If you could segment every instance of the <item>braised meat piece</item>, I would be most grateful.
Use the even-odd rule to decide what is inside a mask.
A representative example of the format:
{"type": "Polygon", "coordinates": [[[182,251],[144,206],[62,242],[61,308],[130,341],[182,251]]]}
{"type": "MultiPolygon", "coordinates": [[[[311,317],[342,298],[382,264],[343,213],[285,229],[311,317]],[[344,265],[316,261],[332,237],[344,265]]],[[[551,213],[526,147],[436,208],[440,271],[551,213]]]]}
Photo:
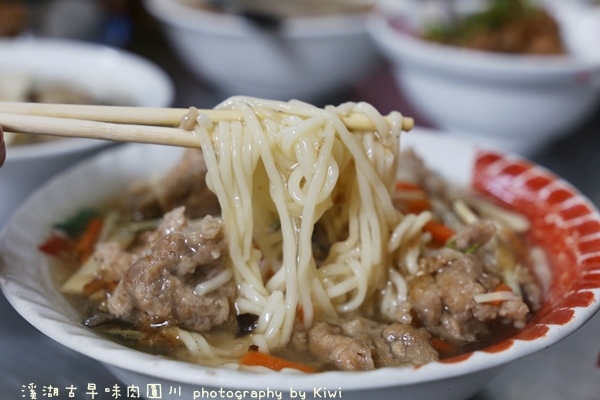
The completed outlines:
{"type": "Polygon", "coordinates": [[[318,322],[308,331],[308,347],[311,353],[318,357],[325,358],[326,361],[333,364],[337,370],[373,370],[375,366],[370,349],[368,345],[350,337],[343,335],[341,328],[332,326],[324,322],[318,322]]]}
{"type": "Polygon", "coordinates": [[[408,324],[394,323],[390,325],[383,324],[363,318],[358,318],[341,323],[338,327],[324,322],[317,323],[308,333],[308,349],[316,356],[333,365],[340,370],[369,370],[382,367],[408,365],[421,365],[438,359],[437,353],[430,344],[430,336],[425,330],[408,324]]]}
{"type": "Polygon", "coordinates": [[[438,354],[430,343],[431,335],[424,329],[415,327],[411,325],[398,323],[394,323],[384,328],[382,334],[391,351],[390,366],[397,365],[398,360],[400,364],[423,365],[430,362],[438,360],[438,354]]]}
{"type": "Polygon", "coordinates": [[[107,242],[105,243],[99,243],[96,247],[95,251],[92,256],[94,260],[98,265],[98,271],[100,279],[107,281],[120,281],[133,262],[135,258],[134,254],[121,249],[120,245],[116,242],[107,242]]]}
{"type": "Polygon", "coordinates": [[[151,183],[139,183],[131,187],[129,193],[125,196],[126,202],[123,206],[132,217],[137,220],[156,218],[162,216],[165,212],[180,206],[185,206],[187,216],[191,218],[198,218],[207,214],[214,215],[220,214],[220,209],[216,195],[208,189],[205,180],[207,169],[201,149],[187,149],[181,161],[157,182],[151,183]]]}
{"type": "Polygon", "coordinates": [[[525,320],[530,310],[519,296],[500,302],[476,302],[476,295],[492,292],[501,282],[498,277],[486,273],[480,260],[473,255],[447,249],[441,249],[430,253],[428,257],[421,260],[424,273],[409,281],[408,298],[419,321],[431,332],[445,339],[456,341],[473,341],[488,332],[487,323],[503,319],[518,324],[525,320]]]}
{"type": "Polygon", "coordinates": [[[235,293],[235,287],[231,282],[200,296],[194,290],[197,284],[207,281],[223,271],[221,256],[225,249],[224,233],[222,220],[208,216],[196,223],[188,222],[183,218],[183,208],[178,208],[165,215],[165,223],[155,232],[157,237],[127,270],[114,292],[107,301],[107,308],[110,313],[121,319],[143,325],[170,324],[194,331],[205,331],[226,321],[230,314],[230,305],[235,293]],[[180,225],[178,229],[169,229],[169,220],[171,225],[180,225]]]}
{"type": "Polygon", "coordinates": [[[473,251],[485,244],[493,237],[496,232],[496,226],[492,221],[483,219],[474,222],[463,227],[456,233],[452,239],[452,247],[460,251],[473,251]]]}

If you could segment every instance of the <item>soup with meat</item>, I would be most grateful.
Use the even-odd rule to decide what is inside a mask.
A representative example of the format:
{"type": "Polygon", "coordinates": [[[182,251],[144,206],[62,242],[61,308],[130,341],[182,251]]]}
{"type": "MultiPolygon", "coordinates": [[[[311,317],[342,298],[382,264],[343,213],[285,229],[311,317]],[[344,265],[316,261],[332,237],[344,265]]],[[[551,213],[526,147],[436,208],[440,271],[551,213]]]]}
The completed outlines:
{"type": "Polygon", "coordinates": [[[40,249],[57,257],[69,275],[61,285],[63,293],[76,301],[88,326],[123,343],[147,351],[206,365],[242,368],[298,369],[307,372],[334,370],[367,370],[384,367],[420,365],[481,347],[521,329],[541,304],[541,291],[529,266],[529,248],[522,236],[529,227],[525,219],[450,187],[411,150],[399,151],[400,116],[397,112],[384,119],[371,105],[350,103],[321,109],[299,102],[284,103],[236,96],[218,106],[240,112],[240,121],[213,123],[192,108],[182,126],[198,135],[202,149],[187,149],[180,163],[158,180],[136,183],[112,205],[83,211],[58,225],[40,249]],[[357,114],[368,117],[371,128],[348,129],[342,119],[357,114]]]}
{"type": "Polygon", "coordinates": [[[564,54],[566,51],[560,33],[560,27],[554,18],[543,9],[532,5],[526,0],[492,0],[486,10],[460,18],[449,24],[436,24],[427,28],[423,36],[425,39],[451,45],[479,50],[503,53],[522,54],[549,55],[564,54]]]}
{"type": "Polygon", "coordinates": [[[240,0],[236,2],[232,2],[219,0],[178,0],[183,4],[193,7],[218,12],[244,13],[256,16],[262,15],[266,17],[277,18],[317,17],[353,13],[357,13],[369,11],[372,7],[372,1],[366,0],[296,0],[292,1],[270,0],[261,0],[259,3],[251,0],[240,0]]]}

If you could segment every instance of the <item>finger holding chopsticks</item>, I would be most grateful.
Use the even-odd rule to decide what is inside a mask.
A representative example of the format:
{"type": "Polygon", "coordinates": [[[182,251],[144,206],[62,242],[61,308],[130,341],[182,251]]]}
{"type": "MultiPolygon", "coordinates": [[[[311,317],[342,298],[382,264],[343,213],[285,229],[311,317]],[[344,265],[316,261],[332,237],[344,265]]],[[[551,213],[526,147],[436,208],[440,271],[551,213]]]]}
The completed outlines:
{"type": "Polygon", "coordinates": [[[0,125],[0,167],[3,165],[6,158],[6,146],[4,140],[4,133],[2,128],[0,125]]]}

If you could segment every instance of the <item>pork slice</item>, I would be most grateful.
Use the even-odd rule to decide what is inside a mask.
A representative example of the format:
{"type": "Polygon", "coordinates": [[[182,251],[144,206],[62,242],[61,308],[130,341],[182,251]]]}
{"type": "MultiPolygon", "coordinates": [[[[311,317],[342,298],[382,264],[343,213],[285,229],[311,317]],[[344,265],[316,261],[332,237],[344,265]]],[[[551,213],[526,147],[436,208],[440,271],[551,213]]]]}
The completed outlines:
{"type": "Polygon", "coordinates": [[[423,328],[417,328],[411,325],[398,323],[394,323],[383,329],[382,336],[388,344],[395,363],[392,365],[403,364],[422,365],[440,359],[437,351],[432,347],[430,334],[423,328]]]}
{"type": "Polygon", "coordinates": [[[130,266],[134,258],[133,254],[122,249],[117,242],[98,243],[92,256],[93,260],[98,266],[98,274],[101,279],[107,281],[120,281],[123,277],[130,266]]]}
{"type": "Polygon", "coordinates": [[[453,245],[454,248],[460,251],[467,251],[478,248],[484,245],[493,237],[496,232],[496,226],[492,221],[483,219],[484,220],[478,220],[459,229],[452,239],[453,245]]]}
{"type": "Polygon", "coordinates": [[[217,215],[220,209],[216,195],[207,187],[206,178],[207,169],[201,149],[187,149],[180,162],[174,167],[157,182],[151,183],[139,183],[132,186],[126,198],[124,207],[136,220],[157,218],[169,210],[181,206],[185,206],[186,215],[191,218],[198,218],[208,214],[217,215]]]}
{"type": "Polygon", "coordinates": [[[157,229],[163,233],[130,267],[107,302],[108,311],[117,317],[139,324],[172,324],[191,330],[201,332],[209,329],[224,322],[229,318],[231,302],[235,294],[235,288],[231,282],[202,296],[197,295],[194,290],[197,284],[213,278],[226,268],[222,263],[222,256],[225,244],[222,220],[208,216],[196,224],[178,223],[182,230],[176,231],[157,229]]]}
{"type": "Polygon", "coordinates": [[[342,323],[337,327],[324,322],[317,323],[308,333],[308,348],[314,355],[332,364],[339,370],[367,370],[385,367],[413,365],[420,365],[439,359],[438,355],[431,345],[430,336],[425,329],[415,327],[409,324],[395,323],[389,325],[368,319],[360,317],[342,323]]]}
{"type": "Polygon", "coordinates": [[[522,325],[531,311],[520,297],[499,302],[480,302],[476,300],[477,295],[493,291],[501,282],[500,278],[487,272],[481,260],[472,254],[466,254],[450,249],[442,249],[427,253],[427,258],[420,261],[425,271],[408,282],[408,298],[419,322],[430,332],[445,339],[471,342],[490,332],[486,324],[497,322],[511,322],[516,325],[522,325]]]}
{"type": "Polygon", "coordinates": [[[409,324],[404,324],[396,322],[389,325],[363,318],[358,318],[345,322],[341,327],[344,335],[354,338],[370,348],[376,368],[407,365],[421,365],[438,359],[438,355],[431,345],[430,336],[425,329],[415,327],[409,324]]]}
{"type": "Polygon", "coordinates": [[[433,326],[438,324],[443,311],[443,304],[438,287],[433,276],[429,274],[424,274],[415,277],[408,283],[408,299],[412,306],[412,309],[416,314],[419,320],[427,326],[433,326]]]}
{"type": "Polygon", "coordinates": [[[375,367],[371,352],[368,346],[355,339],[342,335],[341,328],[332,326],[325,322],[318,322],[308,331],[308,348],[310,352],[332,364],[339,370],[373,370],[375,367]]]}
{"type": "Polygon", "coordinates": [[[465,321],[472,318],[474,309],[477,305],[475,299],[475,295],[485,293],[485,288],[476,280],[482,273],[481,265],[478,263],[476,258],[465,255],[454,260],[452,264],[440,270],[435,279],[441,299],[447,311],[456,316],[459,321],[465,321]]]}

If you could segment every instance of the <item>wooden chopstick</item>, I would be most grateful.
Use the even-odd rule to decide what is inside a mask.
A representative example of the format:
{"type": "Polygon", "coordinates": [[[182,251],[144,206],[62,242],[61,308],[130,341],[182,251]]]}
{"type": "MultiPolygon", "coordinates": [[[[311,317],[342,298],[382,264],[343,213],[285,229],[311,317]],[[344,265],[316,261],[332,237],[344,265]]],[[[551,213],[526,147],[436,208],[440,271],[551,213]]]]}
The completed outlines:
{"type": "Polygon", "coordinates": [[[159,144],[187,147],[200,147],[200,143],[191,132],[171,127],[113,123],[77,119],[18,114],[0,113],[0,123],[6,131],[21,133],[97,139],[122,142],[131,142],[159,144]]]}
{"type": "MultiPolygon", "coordinates": [[[[105,122],[176,127],[180,124],[182,117],[189,112],[189,108],[163,108],[141,107],[105,106],[91,105],[74,105],[18,102],[0,102],[0,113],[23,114],[100,121],[105,122]]],[[[199,113],[206,113],[213,122],[238,120],[241,118],[238,112],[233,110],[205,109],[198,109],[199,113]]],[[[352,129],[373,129],[371,123],[365,116],[354,114],[350,116],[342,118],[345,124],[352,129]]],[[[414,127],[414,119],[405,116],[402,122],[402,129],[408,131],[414,127]]]]}
{"type": "MultiPolygon", "coordinates": [[[[199,147],[198,140],[190,132],[179,128],[182,119],[190,110],[182,108],[161,108],[55,104],[8,102],[0,102],[0,123],[6,131],[69,137],[80,137],[116,141],[161,144],[188,147],[199,147]]],[[[213,122],[241,120],[241,116],[236,110],[201,110],[198,112],[206,114],[213,122]]],[[[341,119],[350,129],[359,130],[373,129],[371,121],[361,114],[354,114],[341,119]]],[[[402,130],[410,130],[414,125],[412,118],[402,118],[402,130]]]]}
{"type": "MultiPolygon", "coordinates": [[[[29,115],[75,119],[126,124],[131,124],[155,126],[165,126],[178,127],[184,115],[188,113],[190,109],[180,108],[127,107],[116,106],[82,105],[76,104],[72,105],[40,103],[0,102],[0,113],[29,115]]],[[[232,110],[199,110],[199,112],[207,113],[213,121],[232,121],[240,119],[240,114],[232,110]]]]}

